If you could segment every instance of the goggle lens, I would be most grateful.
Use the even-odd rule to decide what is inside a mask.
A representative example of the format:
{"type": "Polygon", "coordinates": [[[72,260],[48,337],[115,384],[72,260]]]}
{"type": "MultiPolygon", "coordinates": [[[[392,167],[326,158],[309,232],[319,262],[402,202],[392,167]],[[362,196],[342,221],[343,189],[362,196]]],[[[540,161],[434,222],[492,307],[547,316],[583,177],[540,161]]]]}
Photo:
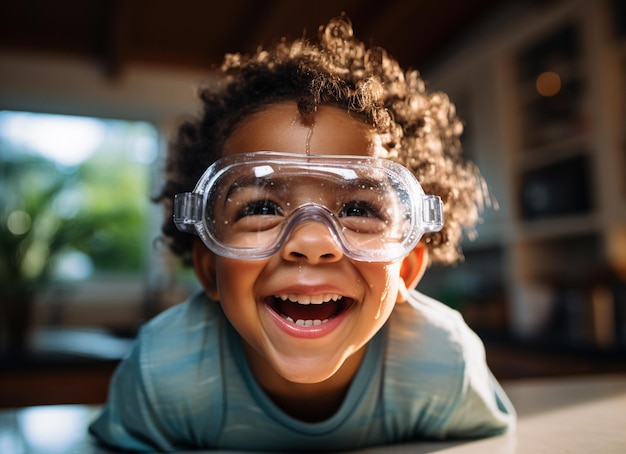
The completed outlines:
{"type": "Polygon", "coordinates": [[[276,253],[295,226],[305,221],[321,222],[327,227],[346,255],[356,260],[371,261],[387,261],[399,258],[411,250],[425,232],[441,230],[441,202],[437,196],[426,196],[414,176],[404,167],[391,161],[372,157],[350,156],[306,156],[289,153],[258,152],[233,155],[220,159],[207,170],[192,193],[178,194],[175,201],[175,221],[179,229],[200,235],[207,246],[216,253],[227,257],[251,260],[266,258],[276,253]]]}

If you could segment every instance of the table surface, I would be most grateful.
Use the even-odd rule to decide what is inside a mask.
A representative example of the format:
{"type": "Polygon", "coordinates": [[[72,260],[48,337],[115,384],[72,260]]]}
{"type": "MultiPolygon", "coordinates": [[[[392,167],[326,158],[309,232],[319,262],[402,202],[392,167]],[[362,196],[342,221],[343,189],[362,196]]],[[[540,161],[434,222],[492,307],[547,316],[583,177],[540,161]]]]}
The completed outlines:
{"type": "MultiPolygon", "coordinates": [[[[626,453],[626,375],[608,375],[601,376],[527,380],[505,383],[504,387],[515,406],[519,417],[517,430],[512,434],[474,441],[416,443],[366,449],[358,452],[366,454],[405,453],[469,454],[474,453],[502,454],[521,453],[626,453]]],[[[59,453],[102,454],[110,452],[97,446],[87,433],[87,426],[99,411],[98,407],[75,405],[53,405],[0,411],[0,453],[13,454],[50,454],[59,453]]]]}

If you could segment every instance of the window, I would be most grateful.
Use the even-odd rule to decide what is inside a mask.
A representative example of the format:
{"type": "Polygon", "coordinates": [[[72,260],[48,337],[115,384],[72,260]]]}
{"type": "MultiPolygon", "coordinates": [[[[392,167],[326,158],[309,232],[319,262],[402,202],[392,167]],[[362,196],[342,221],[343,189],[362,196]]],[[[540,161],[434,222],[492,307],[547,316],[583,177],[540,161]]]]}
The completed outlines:
{"type": "Polygon", "coordinates": [[[100,275],[138,275],[142,272],[158,227],[150,227],[150,211],[151,174],[158,152],[158,133],[150,123],[21,112],[0,111],[0,258],[0,290],[22,286],[38,286],[43,283],[87,281],[100,275]]]}

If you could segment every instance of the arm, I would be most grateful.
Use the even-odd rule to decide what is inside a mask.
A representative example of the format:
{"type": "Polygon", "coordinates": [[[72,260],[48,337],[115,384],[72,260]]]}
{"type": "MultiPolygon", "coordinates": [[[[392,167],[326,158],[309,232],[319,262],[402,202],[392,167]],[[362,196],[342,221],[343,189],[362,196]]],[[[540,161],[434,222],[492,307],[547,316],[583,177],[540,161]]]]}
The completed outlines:
{"type": "Polygon", "coordinates": [[[129,357],[122,361],[116,371],[111,382],[107,404],[100,416],[93,422],[89,428],[90,433],[103,443],[112,447],[136,451],[153,451],[157,449],[163,451],[171,451],[172,447],[162,433],[158,417],[148,397],[141,372],[140,361],[140,345],[136,345],[129,357]]]}
{"type": "Polygon", "coordinates": [[[214,447],[221,430],[223,406],[223,389],[220,338],[222,316],[218,304],[208,304],[204,294],[199,294],[187,302],[162,313],[142,327],[136,344],[130,355],[119,366],[112,379],[107,404],[103,412],[90,428],[91,433],[104,443],[114,447],[139,451],[169,451],[186,446],[214,447]]]}
{"type": "Polygon", "coordinates": [[[103,411],[91,425],[89,431],[101,442],[112,447],[135,451],[173,451],[172,443],[168,438],[146,388],[141,367],[141,342],[138,342],[129,356],[118,366],[110,385],[108,401],[103,411]]]}
{"type": "Polygon", "coordinates": [[[437,435],[442,437],[467,438],[491,436],[504,433],[514,429],[516,422],[516,413],[508,398],[497,381],[493,376],[487,366],[483,343],[470,329],[464,325],[460,328],[464,362],[462,380],[457,398],[453,402],[448,413],[438,431],[437,435]]]}
{"type": "Polygon", "coordinates": [[[397,306],[392,317],[386,371],[386,417],[390,439],[413,440],[423,438],[477,438],[506,432],[515,426],[516,417],[515,412],[507,397],[489,370],[486,362],[483,343],[466,324],[458,312],[431,298],[413,291],[408,303],[397,306]]]}

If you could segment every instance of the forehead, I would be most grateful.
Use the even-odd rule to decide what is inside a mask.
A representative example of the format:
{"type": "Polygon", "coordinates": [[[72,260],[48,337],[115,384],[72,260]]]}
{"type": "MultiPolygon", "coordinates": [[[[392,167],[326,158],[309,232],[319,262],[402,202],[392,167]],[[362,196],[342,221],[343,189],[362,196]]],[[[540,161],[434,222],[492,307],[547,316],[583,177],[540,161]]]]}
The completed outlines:
{"type": "Polygon", "coordinates": [[[381,147],[379,138],[372,128],[361,120],[349,116],[347,112],[332,106],[320,106],[317,112],[305,120],[299,112],[295,102],[288,102],[270,106],[249,116],[236,127],[224,146],[223,155],[261,151],[274,151],[304,154],[348,155],[378,155],[377,147],[381,147]]]}

